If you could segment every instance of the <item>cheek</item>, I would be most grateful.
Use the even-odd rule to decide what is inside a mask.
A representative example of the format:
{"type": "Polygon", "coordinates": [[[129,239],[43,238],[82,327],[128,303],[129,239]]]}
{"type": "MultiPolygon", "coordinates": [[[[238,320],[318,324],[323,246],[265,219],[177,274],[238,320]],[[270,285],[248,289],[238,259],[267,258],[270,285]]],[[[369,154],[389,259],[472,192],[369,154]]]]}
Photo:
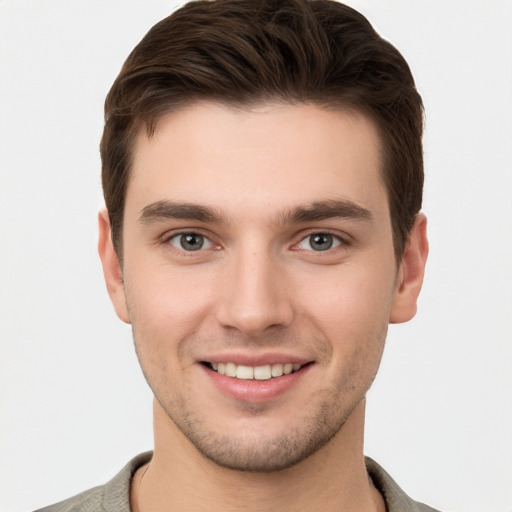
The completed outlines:
{"type": "Polygon", "coordinates": [[[130,267],[125,273],[125,285],[126,299],[131,322],[137,355],[146,378],[153,389],[168,388],[173,375],[178,375],[193,363],[186,340],[195,337],[205,313],[209,299],[207,291],[211,288],[207,280],[189,275],[185,272],[171,272],[169,268],[146,267],[130,267]]]}
{"type": "MultiPolygon", "coordinates": [[[[299,295],[303,296],[302,309],[302,314],[308,317],[333,345],[336,352],[349,353],[366,347],[383,345],[390,314],[394,289],[394,274],[385,272],[379,264],[373,265],[373,271],[368,270],[372,267],[367,265],[363,267],[349,266],[333,269],[331,275],[322,280],[324,284],[320,288],[316,282],[316,289],[322,293],[307,293],[306,289],[314,289],[314,282],[308,287],[304,287],[299,295]]],[[[377,351],[382,349],[376,347],[377,351]]]]}
{"type": "Polygon", "coordinates": [[[193,327],[204,314],[205,309],[211,301],[212,287],[211,279],[200,272],[195,272],[190,269],[181,269],[177,271],[169,266],[161,265],[142,269],[134,268],[126,274],[125,285],[128,307],[132,324],[138,324],[141,328],[149,329],[155,334],[164,334],[168,337],[170,326],[177,335],[185,326],[193,327]]]}
{"type": "Polygon", "coordinates": [[[355,320],[364,317],[372,318],[379,317],[379,312],[386,313],[390,308],[394,290],[394,274],[374,266],[372,270],[370,265],[366,266],[348,266],[333,268],[331,272],[315,279],[301,287],[301,295],[308,300],[309,306],[321,312],[328,314],[337,310],[345,319],[346,313],[350,312],[355,320]]]}

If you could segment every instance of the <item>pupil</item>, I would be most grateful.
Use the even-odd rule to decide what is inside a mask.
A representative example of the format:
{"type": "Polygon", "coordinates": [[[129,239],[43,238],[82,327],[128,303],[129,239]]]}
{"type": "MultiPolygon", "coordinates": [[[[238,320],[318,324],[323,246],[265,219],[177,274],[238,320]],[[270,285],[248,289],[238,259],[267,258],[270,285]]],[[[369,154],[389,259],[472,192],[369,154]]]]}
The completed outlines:
{"type": "Polygon", "coordinates": [[[181,235],[181,244],[183,249],[191,251],[196,251],[202,248],[204,241],[202,235],[192,234],[181,235]]]}
{"type": "Polygon", "coordinates": [[[316,250],[321,251],[327,250],[331,248],[333,244],[333,239],[332,235],[326,234],[317,234],[311,237],[311,247],[316,250]]]}

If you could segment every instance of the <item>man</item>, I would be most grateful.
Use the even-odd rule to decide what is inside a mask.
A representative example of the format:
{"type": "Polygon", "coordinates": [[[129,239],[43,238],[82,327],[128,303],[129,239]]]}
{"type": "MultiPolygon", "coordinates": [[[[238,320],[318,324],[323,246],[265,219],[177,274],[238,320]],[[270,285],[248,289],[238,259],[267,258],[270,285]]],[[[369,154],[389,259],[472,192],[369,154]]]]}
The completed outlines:
{"type": "Polygon", "coordinates": [[[286,0],[282,1],[215,0],[190,3],[156,25],[130,54],[106,99],[105,127],[101,148],[106,209],[99,214],[99,249],[108,291],[120,319],[132,325],[136,352],[154,396],[155,451],[135,458],[110,483],[43,510],[129,511],[208,510],[428,511],[433,509],[412,501],[374,461],[363,457],[365,396],[377,372],[389,323],[406,322],[414,316],[427,256],[426,219],[420,212],[423,180],[422,147],[422,104],[407,64],[396,49],[378,36],[363,16],[344,5],[329,1],[286,0]]]}

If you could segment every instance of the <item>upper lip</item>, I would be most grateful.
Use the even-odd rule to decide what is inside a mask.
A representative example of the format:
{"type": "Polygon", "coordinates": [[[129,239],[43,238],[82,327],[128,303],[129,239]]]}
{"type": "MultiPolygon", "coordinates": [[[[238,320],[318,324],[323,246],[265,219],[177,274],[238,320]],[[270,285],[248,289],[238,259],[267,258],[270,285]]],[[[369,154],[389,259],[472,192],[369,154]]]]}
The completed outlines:
{"type": "Polygon", "coordinates": [[[276,364],[284,364],[288,363],[305,365],[306,364],[312,362],[312,359],[295,355],[280,353],[251,354],[233,353],[235,352],[227,353],[207,355],[199,360],[202,362],[215,363],[233,363],[237,365],[241,365],[255,367],[276,364]]]}

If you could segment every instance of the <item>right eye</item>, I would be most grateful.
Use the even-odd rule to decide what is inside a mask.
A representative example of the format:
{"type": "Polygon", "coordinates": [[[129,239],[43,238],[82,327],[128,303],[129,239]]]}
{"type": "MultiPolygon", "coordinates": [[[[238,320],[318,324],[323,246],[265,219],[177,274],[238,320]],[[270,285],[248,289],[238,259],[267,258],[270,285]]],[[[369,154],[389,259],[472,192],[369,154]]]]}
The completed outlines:
{"type": "Polygon", "coordinates": [[[191,232],[189,233],[180,233],[173,236],[168,239],[168,243],[169,243],[174,247],[180,250],[191,252],[198,251],[211,248],[213,244],[210,240],[203,235],[196,233],[191,232]]]}

